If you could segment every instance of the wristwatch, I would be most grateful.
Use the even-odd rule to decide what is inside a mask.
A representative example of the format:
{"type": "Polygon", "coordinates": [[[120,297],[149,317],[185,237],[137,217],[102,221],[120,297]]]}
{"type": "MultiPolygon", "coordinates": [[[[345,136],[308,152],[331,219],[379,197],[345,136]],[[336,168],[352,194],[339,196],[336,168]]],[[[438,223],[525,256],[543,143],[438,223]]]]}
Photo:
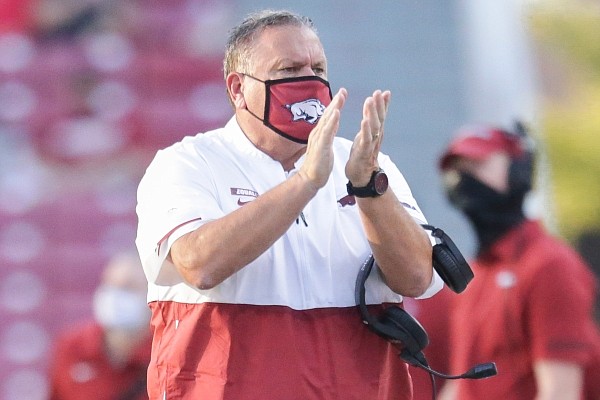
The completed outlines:
{"type": "Polygon", "coordinates": [[[371,176],[370,180],[366,186],[362,187],[354,187],[350,181],[348,181],[347,186],[347,191],[349,195],[353,195],[360,198],[371,197],[376,197],[380,196],[385,193],[388,187],[388,178],[383,169],[378,169],[373,172],[371,176]]]}

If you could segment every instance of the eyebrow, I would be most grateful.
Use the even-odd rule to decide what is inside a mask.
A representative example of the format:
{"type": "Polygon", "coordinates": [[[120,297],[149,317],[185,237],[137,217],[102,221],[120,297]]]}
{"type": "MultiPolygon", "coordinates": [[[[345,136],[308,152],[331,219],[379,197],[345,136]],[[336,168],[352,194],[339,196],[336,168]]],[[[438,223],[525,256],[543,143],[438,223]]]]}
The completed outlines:
{"type": "Polygon", "coordinates": [[[320,61],[312,65],[312,67],[318,67],[324,69],[326,69],[327,64],[326,61],[320,61]]]}
{"type": "MultiPolygon", "coordinates": [[[[282,59],[278,60],[274,63],[274,68],[279,68],[284,66],[289,67],[301,67],[305,65],[307,65],[303,62],[295,61],[295,60],[287,58],[282,59]]],[[[311,67],[317,67],[325,69],[326,65],[326,61],[319,61],[312,64],[311,63],[311,67]]]]}

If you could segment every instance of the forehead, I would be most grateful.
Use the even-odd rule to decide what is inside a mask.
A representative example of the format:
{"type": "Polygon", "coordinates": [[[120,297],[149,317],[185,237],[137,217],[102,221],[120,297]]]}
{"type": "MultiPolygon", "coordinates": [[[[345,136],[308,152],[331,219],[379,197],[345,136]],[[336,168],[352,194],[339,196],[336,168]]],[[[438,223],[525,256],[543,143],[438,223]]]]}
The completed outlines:
{"type": "Polygon", "coordinates": [[[286,25],[282,26],[267,27],[260,33],[256,40],[252,54],[254,61],[260,62],[259,67],[262,65],[269,67],[274,66],[286,60],[293,62],[325,63],[325,54],[320,40],[314,31],[304,26],[286,25]]]}

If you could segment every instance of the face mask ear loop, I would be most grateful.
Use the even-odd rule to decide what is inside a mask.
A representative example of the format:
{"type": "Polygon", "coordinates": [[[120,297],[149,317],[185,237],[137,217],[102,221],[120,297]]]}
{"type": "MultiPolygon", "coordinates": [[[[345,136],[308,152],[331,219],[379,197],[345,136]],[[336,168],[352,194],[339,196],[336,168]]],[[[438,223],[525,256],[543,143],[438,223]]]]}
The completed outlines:
{"type": "Polygon", "coordinates": [[[256,114],[249,110],[249,108],[246,108],[246,111],[255,118],[260,121],[264,124],[266,125],[264,120],[258,117],[256,114]]]}
{"type": "Polygon", "coordinates": [[[243,73],[239,73],[250,78],[259,82],[264,83],[266,82],[253,76],[249,74],[243,73]]]}
{"type": "MultiPolygon", "coordinates": [[[[264,120],[259,117],[247,107],[246,110],[251,115],[258,120],[262,122],[262,123],[266,125],[264,120]]],[[[259,79],[249,74],[244,73],[240,72],[240,74],[262,83],[263,83],[264,85],[265,81],[259,79]]]]}

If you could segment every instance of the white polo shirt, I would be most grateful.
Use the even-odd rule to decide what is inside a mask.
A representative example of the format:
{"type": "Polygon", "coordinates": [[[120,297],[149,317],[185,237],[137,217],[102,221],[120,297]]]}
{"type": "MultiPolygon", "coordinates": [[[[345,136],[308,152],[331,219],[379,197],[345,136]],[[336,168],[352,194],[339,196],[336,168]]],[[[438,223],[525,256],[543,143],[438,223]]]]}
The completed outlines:
{"type": "MultiPolygon", "coordinates": [[[[332,307],[347,307],[355,305],[354,290],[357,273],[371,251],[364,234],[357,205],[347,197],[345,168],[352,142],[336,136],[333,148],[335,159],[330,179],[303,210],[304,220],[300,218],[261,256],[211,290],[200,290],[186,284],[166,257],[173,242],[180,237],[207,222],[218,219],[243,206],[295,174],[305,158],[298,159],[294,170],[286,173],[280,164],[258,149],[247,138],[233,117],[225,127],[187,138],[156,154],[139,186],[137,211],[139,222],[136,242],[149,283],[148,301],[171,301],[183,303],[217,303],[286,306],[296,310],[332,307]]],[[[379,163],[389,177],[390,187],[418,224],[427,223],[403,176],[387,155],[380,154],[379,163]]],[[[372,274],[367,284],[367,304],[379,304],[383,302],[399,303],[403,300],[385,285],[377,274],[372,274]]],[[[424,297],[430,297],[444,285],[436,273],[424,297]]],[[[233,242],[222,246],[236,246],[233,242]]]]}

